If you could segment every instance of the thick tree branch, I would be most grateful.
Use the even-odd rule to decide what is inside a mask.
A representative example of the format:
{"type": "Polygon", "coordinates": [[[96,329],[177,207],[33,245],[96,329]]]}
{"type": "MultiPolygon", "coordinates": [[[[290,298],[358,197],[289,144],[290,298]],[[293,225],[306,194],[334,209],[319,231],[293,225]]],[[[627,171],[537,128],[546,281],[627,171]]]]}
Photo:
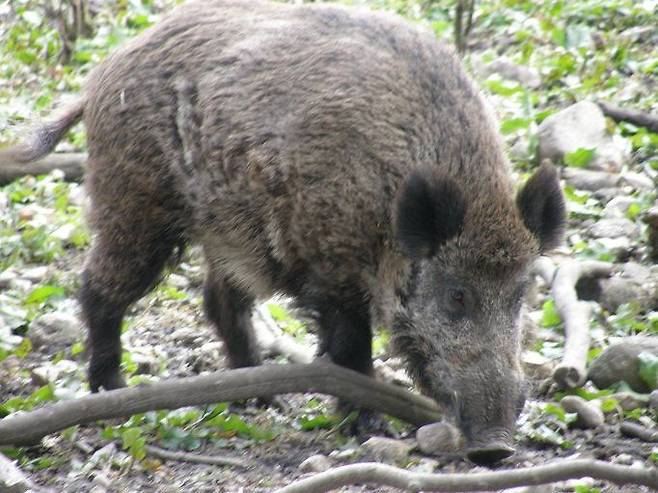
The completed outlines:
{"type": "Polygon", "coordinates": [[[65,179],[68,181],[77,181],[82,178],[87,155],[83,153],[54,153],[36,162],[20,164],[4,163],[0,166],[0,185],[4,185],[18,178],[28,175],[40,175],[49,173],[55,169],[59,169],[64,172],[65,179]]]}
{"type": "Polygon", "coordinates": [[[598,101],[597,104],[605,115],[617,122],[622,121],[628,122],[638,126],[644,127],[652,132],[658,133],[658,115],[653,115],[636,109],[624,108],[602,101],[598,101]]]}
{"type": "Polygon", "coordinates": [[[280,489],[275,493],[321,493],[352,484],[374,484],[395,487],[411,492],[426,491],[459,492],[491,491],[515,487],[544,484],[586,477],[609,481],[618,485],[635,484],[658,489],[658,469],[644,469],[617,465],[595,460],[564,460],[548,465],[492,472],[453,474],[437,474],[415,473],[402,469],[378,463],[369,463],[353,464],[332,469],[298,481],[280,489]]]}
{"type": "Polygon", "coordinates": [[[359,373],[338,366],[322,360],[309,364],[271,365],[217,372],[206,375],[161,381],[152,385],[127,388],[86,396],[79,399],[59,402],[27,413],[16,414],[0,420],[0,445],[24,445],[33,444],[48,434],[76,425],[100,420],[127,416],[151,410],[168,409],[219,402],[232,401],[297,392],[315,392],[333,395],[367,408],[386,413],[413,424],[420,425],[438,421],[441,415],[438,405],[432,400],[397,386],[378,381],[359,373]]]}

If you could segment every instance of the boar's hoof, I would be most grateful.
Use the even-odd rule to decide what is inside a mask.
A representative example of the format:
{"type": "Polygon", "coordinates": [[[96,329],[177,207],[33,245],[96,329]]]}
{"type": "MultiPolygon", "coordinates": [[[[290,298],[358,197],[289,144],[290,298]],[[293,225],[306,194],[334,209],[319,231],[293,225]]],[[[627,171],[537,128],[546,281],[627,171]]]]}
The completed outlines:
{"type": "Polygon", "coordinates": [[[345,419],[341,431],[345,434],[356,438],[362,442],[373,436],[382,436],[397,437],[397,433],[383,415],[368,409],[355,408],[347,409],[343,406],[339,406],[343,415],[349,417],[350,411],[357,414],[353,419],[345,419]]]}
{"type": "Polygon", "coordinates": [[[97,393],[102,388],[107,391],[125,387],[126,383],[122,375],[118,372],[90,372],[89,379],[89,385],[92,393],[97,393]]]}
{"type": "Polygon", "coordinates": [[[504,443],[493,443],[486,446],[470,449],[467,453],[467,458],[476,465],[490,467],[495,465],[504,459],[511,456],[515,453],[515,449],[504,443]]]}

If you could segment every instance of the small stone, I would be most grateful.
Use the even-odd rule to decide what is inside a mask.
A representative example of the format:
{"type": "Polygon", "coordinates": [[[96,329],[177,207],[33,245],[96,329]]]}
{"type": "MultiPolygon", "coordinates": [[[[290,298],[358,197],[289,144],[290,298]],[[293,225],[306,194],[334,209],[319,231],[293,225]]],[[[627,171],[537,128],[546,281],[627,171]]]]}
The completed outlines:
{"type": "Polygon", "coordinates": [[[449,423],[445,422],[436,422],[420,427],[417,431],[416,438],[419,448],[423,453],[430,454],[439,454],[459,451],[463,445],[463,437],[459,430],[449,423]]]}
{"type": "Polygon", "coordinates": [[[77,318],[71,314],[60,312],[50,312],[42,315],[34,319],[31,324],[27,334],[35,348],[45,347],[54,351],[70,345],[77,341],[81,334],[81,326],[77,318]]]}
{"type": "Polygon", "coordinates": [[[71,223],[66,223],[55,230],[52,234],[52,236],[66,243],[70,242],[76,230],[76,226],[71,223]]]}
{"type": "Polygon", "coordinates": [[[322,472],[327,470],[332,467],[332,463],[330,459],[325,456],[321,454],[316,454],[305,459],[299,466],[300,472],[322,472]]]}
{"type": "Polygon", "coordinates": [[[562,176],[568,184],[577,189],[589,191],[600,191],[604,189],[611,190],[613,195],[620,193],[616,187],[619,181],[619,176],[608,172],[587,170],[588,169],[570,168],[568,167],[563,170],[562,176]]]}
{"type": "Polygon", "coordinates": [[[633,250],[634,245],[632,243],[630,238],[625,236],[621,236],[616,238],[600,238],[596,240],[602,249],[606,250],[612,254],[619,263],[627,260],[633,250]]]}
{"type": "Polygon", "coordinates": [[[651,270],[643,265],[632,261],[624,263],[621,267],[621,273],[623,277],[637,281],[641,282],[647,280],[651,275],[651,270]]]}
{"type": "Polygon", "coordinates": [[[501,57],[485,65],[480,71],[484,77],[493,74],[497,74],[502,78],[514,81],[529,88],[538,88],[541,84],[541,78],[538,72],[525,66],[516,64],[506,57],[501,57]]]}
{"type": "Polygon", "coordinates": [[[589,379],[600,389],[604,389],[624,380],[634,392],[647,393],[651,391],[638,374],[638,355],[646,351],[658,357],[658,337],[642,336],[625,337],[621,342],[613,344],[603,351],[592,363],[589,370],[589,379]]]}
{"type": "Polygon", "coordinates": [[[350,460],[360,455],[360,451],[363,449],[353,448],[348,448],[343,450],[337,450],[330,452],[329,456],[337,460],[341,461],[350,460]]]}
{"type": "Polygon", "coordinates": [[[602,213],[604,218],[626,218],[626,214],[629,207],[637,201],[632,197],[626,196],[618,196],[611,199],[606,205],[602,213]]]}
{"type": "Polygon", "coordinates": [[[439,462],[433,459],[424,457],[419,459],[417,464],[407,468],[412,471],[422,473],[433,473],[439,466],[439,462]]]}
{"type": "Polygon", "coordinates": [[[48,274],[49,270],[47,266],[38,266],[23,270],[20,274],[20,277],[29,281],[35,284],[39,284],[45,279],[48,274]]]}
{"type": "Polygon", "coordinates": [[[631,411],[635,409],[647,407],[650,403],[650,396],[644,394],[640,394],[627,392],[619,392],[609,396],[614,399],[618,402],[620,407],[625,411],[631,411]]]}
{"type": "Polygon", "coordinates": [[[10,269],[0,272],[0,289],[6,289],[11,288],[12,282],[16,280],[18,276],[17,276],[16,272],[10,269]]]}
{"type": "Polygon", "coordinates": [[[623,453],[618,455],[613,459],[614,464],[615,463],[625,465],[630,465],[634,462],[634,457],[629,454],[623,453]]]}
{"type": "Polygon", "coordinates": [[[613,277],[600,280],[601,295],[599,300],[602,307],[611,312],[615,313],[621,305],[632,302],[637,303],[642,309],[647,310],[654,309],[657,301],[656,298],[658,296],[654,282],[645,280],[639,281],[622,277],[613,277]]]}
{"type": "Polygon", "coordinates": [[[627,171],[622,173],[620,183],[622,185],[628,185],[636,190],[643,191],[650,191],[655,189],[656,185],[653,180],[644,174],[633,172],[627,171]]]}
{"type": "Polygon", "coordinates": [[[69,375],[74,375],[77,371],[78,368],[75,362],[68,360],[61,360],[54,364],[50,364],[37,367],[31,371],[31,377],[34,384],[41,386],[55,382],[64,376],[69,375]]]}
{"type": "Polygon", "coordinates": [[[132,352],[131,355],[132,360],[137,366],[135,374],[140,375],[157,375],[159,372],[159,363],[155,357],[149,355],[132,352]]]}
{"type": "Polygon", "coordinates": [[[606,238],[629,237],[634,237],[637,233],[637,228],[634,222],[626,218],[614,218],[612,219],[602,219],[596,222],[589,230],[591,235],[596,238],[606,238]]]}
{"type": "Polygon", "coordinates": [[[168,275],[167,279],[167,283],[174,287],[178,289],[184,289],[189,287],[189,281],[186,277],[175,273],[173,273],[168,275]]]}
{"type": "Polygon", "coordinates": [[[653,390],[650,395],[649,406],[652,410],[657,411],[658,411],[658,390],[653,390]]]}
{"type": "Polygon", "coordinates": [[[19,468],[16,462],[9,459],[4,455],[0,453],[0,491],[3,493],[21,493],[29,491],[34,491],[35,486],[30,481],[19,468]]]}
{"type": "Polygon", "coordinates": [[[381,437],[372,437],[362,444],[361,447],[364,451],[375,458],[375,460],[391,464],[403,465],[407,463],[411,446],[406,442],[389,438],[381,437]]]}
{"type": "Polygon", "coordinates": [[[605,417],[600,407],[593,402],[589,402],[578,396],[570,395],[564,397],[560,402],[564,410],[571,413],[577,413],[577,419],[575,425],[584,428],[596,428],[604,424],[605,417]]]}
{"type": "Polygon", "coordinates": [[[564,160],[564,155],[582,148],[597,149],[589,168],[615,171],[619,170],[630,158],[631,146],[627,140],[615,135],[611,137],[608,132],[606,119],[599,106],[590,101],[582,101],[547,117],[538,127],[539,147],[539,160],[549,159],[555,162],[564,160]]]}
{"type": "Polygon", "coordinates": [[[525,351],[522,355],[521,360],[525,375],[536,380],[542,380],[551,376],[553,372],[554,366],[552,361],[535,351],[525,351]]]}

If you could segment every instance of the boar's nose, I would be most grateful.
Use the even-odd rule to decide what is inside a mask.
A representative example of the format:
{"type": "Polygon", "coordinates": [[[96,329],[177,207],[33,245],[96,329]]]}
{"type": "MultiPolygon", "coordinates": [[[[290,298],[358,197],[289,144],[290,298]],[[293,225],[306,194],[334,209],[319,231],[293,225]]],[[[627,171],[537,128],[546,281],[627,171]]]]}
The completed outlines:
{"type": "Polygon", "coordinates": [[[479,466],[492,467],[504,459],[511,456],[515,453],[515,449],[508,445],[503,443],[493,443],[486,446],[477,448],[473,448],[467,451],[467,457],[470,461],[479,466]]]}
{"type": "Polygon", "coordinates": [[[511,445],[511,433],[502,428],[494,428],[477,434],[477,438],[470,440],[467,449],[467,458],[477,465],[490,467],[495,465],[504,459],[514,454],[515,450],[511,445]]]}

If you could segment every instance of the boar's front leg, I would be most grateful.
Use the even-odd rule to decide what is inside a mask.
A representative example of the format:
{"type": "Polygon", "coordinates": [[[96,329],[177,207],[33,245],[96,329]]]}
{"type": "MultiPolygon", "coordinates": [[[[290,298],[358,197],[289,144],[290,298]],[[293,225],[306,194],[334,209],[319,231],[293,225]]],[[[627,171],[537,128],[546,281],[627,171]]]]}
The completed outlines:
{"type": "MultiPolygon", "coordinates": [[[[368,305],[359,303],[355,306],[353,300],[347,301],[326,299],[316,308],[319,315],[318,322],[320,333],[319,355],[328,355],[334,363],[373,377],[371,322],[368,305]]],[[[359,408],[357,403],[340,401],[338,405],[339,414],[346,415],[353,411],[359,411],[356,419],[350,423],[346,432],[362,439],[372,434],[389,433],[390,428],[380,415],[368,409],[359,408]]]]}
{"type": "Polygon", "coordinates": [[[262,360],[252,327],[251,316],[254,298],[233,285],[221,275],[209,269],[204,288],[204,307],[207,318],[214,326],[219,336],[224,342],[230,366],[236,368],[255,366],[259,365],[262,360]]]}

